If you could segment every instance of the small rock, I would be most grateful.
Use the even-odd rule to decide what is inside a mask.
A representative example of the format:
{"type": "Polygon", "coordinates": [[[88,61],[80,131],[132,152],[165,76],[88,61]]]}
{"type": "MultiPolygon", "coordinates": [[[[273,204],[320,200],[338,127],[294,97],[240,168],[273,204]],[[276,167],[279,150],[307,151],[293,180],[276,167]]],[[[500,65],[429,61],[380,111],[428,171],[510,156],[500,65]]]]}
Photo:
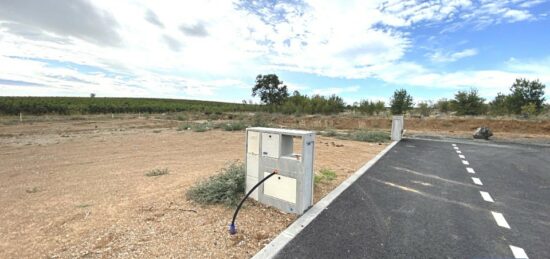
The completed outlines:
{"type": "Polygon", "coordinates": [[[493,134],[490,128],[486,127],[480,127],[474,132],[473,137],[475,139],[483,139],[488,140],[493,134]]]}

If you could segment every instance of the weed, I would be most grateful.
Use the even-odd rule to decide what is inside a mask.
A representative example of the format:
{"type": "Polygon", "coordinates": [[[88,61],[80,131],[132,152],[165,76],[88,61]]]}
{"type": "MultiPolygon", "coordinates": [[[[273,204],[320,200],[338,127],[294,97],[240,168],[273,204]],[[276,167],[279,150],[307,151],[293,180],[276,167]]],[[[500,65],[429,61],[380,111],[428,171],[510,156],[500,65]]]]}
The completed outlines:
{"type": "Polygon", "coordinates": [[[184,124],[179,125],[177,129],[177,131],[181,131],[188,130],[192,128],[192,125],[188,123],[184,123],[184,124]]]}
{"type": "Polygon", "coordinates": [[[161,130],[153,130],[153,133],[161,133],[161,130]]]}
{"type": "Polygon", "coordinates": [[[181,114],[177,116],[177,120],[181,121],[185,121],[189,119],[188,118],[185,114],[181,114]]]}
{"type": "Polygon", "coordinates": [[[39,191],[38,187],[34,187],[30,189],[25,190],[27,191],[26,192],[30,194],[39,192],[39,191]]]}
{"type": "Polygon", "coordinates": [[[145,174],[146,176],[151,177],[159,176],[168,174],[169,172],[167,168],[162,168],[164,169],[154,169],[150,171],[145,174]]]}
{"type": "Polygon", "coordinates": [[[223,124],[222,126],[225,131],[238,131],[242,130],[246,128],[246,125],[244,123],[240,122],[235,122],[231,123],[223,124]]]}
{"type": "Polygon", "coordinates": [[[329,129],[320,133],[322,134],[320,135],[328,137],[333,137],[338,135],[336,131],[332,129],[329,129]]]}
{"type": "Polygon", "coordinates": [[[91,204],[79,204],[75,206],[78,208],[86,208],[91,206],[91,204]]]}
{"type": "Polygon", "coordinates": [[[323,182],[327,182],[335,180],[337,177],[336,173],[332,170],[325,168],[324,168],[319,171],[319,174],[315,174],[314,178],[314,182],[317,184],[323,182]]]}
{"type": "Polygon", "coordinates": [[[210,128],[208,123],[202,123],[200,124],[196,125],[191,129],[195,132],[205,132],[209,130],[210,128]]]}
{"type": "Polygon", "coordinates": [[[240,200],[245,190],[245,167],[243,163],[237,162],[233,162],[219,171],[218,174],[211,177],[204,181],[200,182],[188,190],[186,194],[187,199],[194,201],[201,204],[216,204],[221,203],[230,206],[235,206],[240,200]]]}

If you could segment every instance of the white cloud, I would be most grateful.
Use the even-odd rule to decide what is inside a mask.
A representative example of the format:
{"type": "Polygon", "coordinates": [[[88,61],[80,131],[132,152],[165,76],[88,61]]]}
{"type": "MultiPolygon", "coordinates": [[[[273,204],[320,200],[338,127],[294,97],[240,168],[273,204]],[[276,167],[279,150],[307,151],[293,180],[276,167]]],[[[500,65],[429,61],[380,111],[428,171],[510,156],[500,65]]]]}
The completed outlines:
{"type": "Polygon", "coordinates": [[[342,87],[333,87],[318,89],[314,89],[311,94],[325,96],[335,95],[339,95],[343,93],[350,93],[357,92],[360,88],[360,86],[354,85],[356,86],[342,87]]]}
{"type": "MultiPolygon", "coordinates": [[[[308,0],[302,3],[297,1],[283,1],[263,6],[261,1],[249,2],[254,8],[237,9],[235,1],[185,1],[175,3],[171,1],[123,1],[95,0],[88,16],[102,26],[112,24],[108,30],[99,30],[58,4],[53,9],[47,6],[53,2],[23,0],[17,9],[0,17],[0,72],[0,79],[25,81],[49,86],[19,87],[1,85],[2,94],[44,94],[48,88],[51,94],[77,95],[95,92],[99,95],[124,96],[151,96],[213,98],[223,88],[242,89],[247,81],[257,74],[280,70],[302,72],[337,78],[378,78],[388,82],[433,86],[448,83],[453,87],[471,81],[460,76],[474,76],[485,82],[500,79],[485,73],[511,73],[499,71],[467,71],[452,73],[435,72],[413,62],[405,60],[405,55],[413,46],[410,33],[405,30],[421,24],[444,23],[455,29],[474,23],[477,28],[505,22],[516,22],[535,19],[527,8],[537,4],[537,0],[510,0],[478,1],[460,0],[429,2],[409,0],[341,1],[308,0]],[[55,62],[68,62],[96,67],[103,72],[92,74],[76,68],[54,67],[36,59],[45,59],[55,62]],[[34,59],[15,59],[8,56],[29,57],[34,59]],[[31,10],[40,10],[39,19],[33,19],[37,14],[31,10]],[[35,9],[25,9],[25,5],[33,5],[35,9]]],[[[477,49],[466,49],[455,53],[436,52],[430,57],[437,62],[450,62],[477,54],[477,49]]],[[[288,86],[292,89],[323,93],[349,93],[353,88],[339,87],[311,90],[310,86],[288,86]]],[[[90,9],[88,1],[74,0],[81,9],[90,9]]]]}
{"type": "Polygon", "coordinates": [[[436,51],[430,55],[430,59],[434,62],[452,62],[468,57],[474,56],[478,54],[478,50],[471,48],[469,49],[465,49],[461,51],[448,53],[444,53],[444,52],[440,50],[436,51]]]}

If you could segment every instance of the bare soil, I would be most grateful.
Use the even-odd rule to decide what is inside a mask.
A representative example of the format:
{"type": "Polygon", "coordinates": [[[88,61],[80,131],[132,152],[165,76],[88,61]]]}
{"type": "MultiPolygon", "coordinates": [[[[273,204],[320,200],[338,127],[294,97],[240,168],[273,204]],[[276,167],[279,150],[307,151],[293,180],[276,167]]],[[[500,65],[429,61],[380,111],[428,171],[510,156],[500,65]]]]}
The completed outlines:
{"type": "MultiPolygon", "coordinates": [[[[185,199],[185,191],[198,181],[208,178],[231,161],[244,159],[244,132],[209,131],[202,133],[187,131],[176,131],[177,122],[140,119],[94,121],[58,121],[0,125],[0,258],[64,258],[87,257],[97,258],[128,257],[248,258],[253,255],[295,220],[296,216],[249,201],[238,216],[239,235],[229,237],[227,227],[234,209],[223,206],[201,206],[185,199]],[[144,176],[149,170],[168,167],[169,174],[155,177],[144,176]]],[[[317,140],[315,170],[330,168],[337,173],[337,180],[318,184],[315,189],[316,202],[384,148],[386,144],[369,143],[341,140],[319,136],[317,140]]]]}

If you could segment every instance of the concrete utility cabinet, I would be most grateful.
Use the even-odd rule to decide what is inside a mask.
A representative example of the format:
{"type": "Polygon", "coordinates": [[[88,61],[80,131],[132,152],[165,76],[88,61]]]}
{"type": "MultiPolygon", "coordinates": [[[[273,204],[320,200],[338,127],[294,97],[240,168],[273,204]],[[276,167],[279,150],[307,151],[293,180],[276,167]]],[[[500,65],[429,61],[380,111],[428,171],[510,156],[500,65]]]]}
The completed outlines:
{"type": "Polygon", "coordinates": [[[391,139],[391,140],[396,141],[401,140],[403,134],[404,124],[404,119],[403,115],[398,115],[400,116],[393,116],[392,119],[391,139]]]}
{"type": "Polygon", "coordinates": [[[314,179],[313,170],[315,133],[310,131],[256,127],[246,129],[246,193],[261,180],[277,169],[278,173],[266,181],[249,196],[267,205],[276,207],[285,212],[301,214],[313,205],[313,183],[314,179]]]}

